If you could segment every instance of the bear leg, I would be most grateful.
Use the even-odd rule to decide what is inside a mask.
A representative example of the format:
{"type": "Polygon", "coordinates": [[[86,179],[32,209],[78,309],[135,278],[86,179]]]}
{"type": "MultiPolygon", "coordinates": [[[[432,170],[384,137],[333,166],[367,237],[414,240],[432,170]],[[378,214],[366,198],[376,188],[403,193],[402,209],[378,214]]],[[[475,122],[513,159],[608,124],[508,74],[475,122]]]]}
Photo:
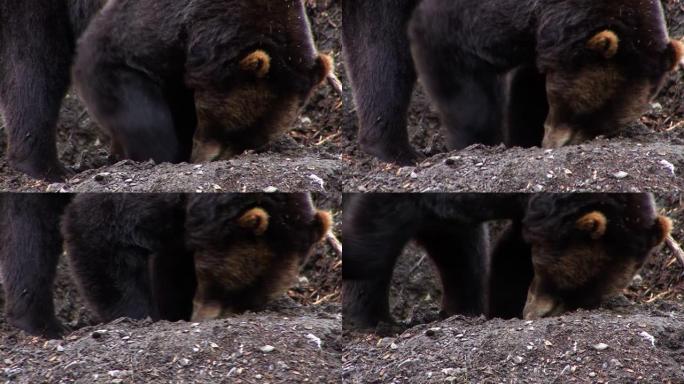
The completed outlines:
{"type": "Polygon", "coordinates": [[[167,96],[160,86],[142,74],[131,70],[120,70],[115,72],[95,66],[85,70],[78,66],[75,72],[76,80],[81,96],[91,115],[111,136],[116,145],[123,152],[117,156],[136,161],[147,161],[151,159],[158,163],[168,162],[175,163],[189,160],[188,150],[191,146],[191,142],[181,144],[177,133],[182,130],[176,126],[174,106],[170,104],[167,96]]]}
{"type": "Polygon", "coordinates": [[[5,194],[0,200],[1,211],[0,216],[0,268],[5,297],[5,312],[10,324],[31,334],[52,338],[59,338],[64,329],[55,316],[53,300],[53,283],[58,260],[62,247],[62,240],[59,230],[59,217],[71,197],[67,195],[19,194],[5,194]]]}
{"type": "Polygon", "coordinates": [[[417,0],[389,0],[360,2],[347,0],[342,2],[343,12],[343,41],[347,66],[354,94],[359,122],[359,144],[364,151],[382,160],[404,165],[414,164],[421,156],[410,146],[407,131],[407,112],[416,78],[406,33],[406,25],[417,0]]]}
{"type": "Polygon", "coordinates": [[[8,161],[13,168],[30,176],[51,181],[61,181],[69,173],[58,161],[56,143],[56,125],[62,100],[67,90],[70,79],[70,68],[74,49],[74,45],[66,7],[63,2],[37,1],[13,1],[8,10],[4,9],[7,4],[0,6],[0,15],[5,14],[4,18],[0,17],[0,105],[8,133],[8,161]]]}
{"type": "Polygon", "coordinates": [[[488,231],[485,225],[455,225],[451,223],[434,223],[442,225],[432,225],[423,229],[416,238],[418,243],[427,251],[438,271],[441,281],[443,294],[442,301],[442,312],[448,316],[459,314],[479,315],[485,312],[486,285],[488,274],[488,231]]]}

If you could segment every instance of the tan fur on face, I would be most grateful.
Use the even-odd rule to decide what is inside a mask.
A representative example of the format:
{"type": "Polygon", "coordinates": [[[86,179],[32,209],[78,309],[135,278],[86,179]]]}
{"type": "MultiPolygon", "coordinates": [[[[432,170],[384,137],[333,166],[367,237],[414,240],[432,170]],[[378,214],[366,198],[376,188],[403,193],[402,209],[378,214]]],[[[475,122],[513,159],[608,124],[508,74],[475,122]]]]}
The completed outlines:
{"type": "Polygon", "coordinates": [[[243,214],[238,220],[238,224],[242,227],[247,229],[251,229],[255,235],[259,236],[265,233],[268,228],[269,224],[269,216],[267,212],[261,208],[253,208],[243,214]]]}
{"type": "Polygon", "coordinates": [[[613,57],[617,54],[619,47],[619,39],[615,32],[609,30],[605,30],[598,33],[589,40],[586,47],[602,55],[604,58],[609,59],[613,57]]]}
{"type": "Polygon", "coordinates": [[[273,257],[273,252],[267,245],[260,242],[252,244],[242,244],[234,246],[218,254],[206,253],[199,253],[195,254],[195,263],[198,282],[212,282],[219,285],[227,290],[239,290],[252,284],[260,278],[272,267],[273,257]]]}
{"type": "Polygon", "coordinates": [[[263,78],[267,76],[270,70],[271,60],[270,56],[266,52],[262,50],[256,50],[244,58],[240,62],[240,68],[244,71],[251,72],[258,78],[263,78]]]}
{"type": "Polygon", "coordinates": [[[585,232],[589,232],[592,239],[596,240],[600,238],[605,234],[607,227],[607,219],[604,214],[598,211],[594,211],[587,214],[577,220],[576,224],[576,228],[585,232]]]}
{"type": "Polygon", "coordinates": [[[605,105],[610,99],[614,98],[617,92],[624,79],[615,66],[608,65],[608,66],[585,68],[577,75],[573,81],[566,85],[565,100],[573,111],[580,113],[593,111],[605,105]]]}

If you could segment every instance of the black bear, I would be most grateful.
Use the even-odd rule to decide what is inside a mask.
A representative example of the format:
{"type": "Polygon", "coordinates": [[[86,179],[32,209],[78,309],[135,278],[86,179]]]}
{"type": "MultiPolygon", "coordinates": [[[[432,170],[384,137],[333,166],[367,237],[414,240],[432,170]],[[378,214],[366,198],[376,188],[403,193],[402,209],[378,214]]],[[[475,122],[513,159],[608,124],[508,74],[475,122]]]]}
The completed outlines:
{"type": "Polygon", "coordinates": [[[345,327],[360,328],[374,327],[380,321],[391,321],[389,310],[389,284],[395,262],[407,242],[412,239],[425,248],[439,273],[443,291],[442,308],[445,314],[486,314],[492,317],[523,317],[531,319],[554,315],[580,307],[591,307],[624,288],[652,251],[670,233],[669,219],[657,215],[652,196],[647,194],[544,194],[536,195],[514,194],[416,194],[383,195],[356,195],[345,201],[344,213],[343,302],[345,327]],[[512,224],[491,252],[484,221],[510,219],[512,224]]]}
{"type": "Polygon", "coordinates": [[[315,244],[321,240],[331,226],[329,213],[315,210],[308,194],[299,194],[131,195],[81,195],[66,209],[62,227],[66,251],[74,279],[87,302],[103,322],[122,317],[176,320],[198,320],[212,319],[248,309],[259,309],[272,297],[283,292],[297,275],[301,263],[315,244]]]}
{"type": "Polygon", "coordinates": [[[69,241],[78,281],[88,287],[84,295],[102,318],[122,316],[176,319],[191,319],[195,299],[195,319],[202,319],[229,312],[258,307],[272,294],[276,294],[287,284],[297,262],[331,225],[327,213],[315,210],[307,194],[237,195],[80,195],[71,206],[74,194],[0,194],[0,271],[4,293],[5,316],[10,324],[31,334],[58,338],[65,330],[55,316],[52,289],[56,266],[63,247],[60,220],[66,208],[69,212],[62,225],[69,241]],[[238,293],[233,289],[241,284],[246,290],[238,293]],[[112,231],[98,233],[95,228],[112,231]],[[108,266],[122,269],[102,269],[108,266]],[[124,285],[110,285],[113,281],[124,285]]]}
{"type": "Polygon", "coordinates": [[[112,150],[115,157],[172,162],[226,158],[247,148],[263,146],[271,136],[289,126],[314,86],[325,78],[332,65],[330,57],[317,54],[301,0],[261,1],[246,0],[198,1],[115,1],[91,0],[73,0],[56,3],[46,0],[11,1],[0,4],[0,104],[9,134],[8,159],[12,167],[32,176],[52,180],[61,180],[67,172],[56,157],[55,126],[61,101],[70,82],[70,70],[73,60],[75,82],[92,116],[112,137],[112,150]],[[197,154],[192,156],[193,135],[197,129],[197,154]],[[78,57],[74,59],[76,40],[79,36],[78,57]]]}
{"type": "Polygon", "coordinates": [[[447,129],[449,148],[458,149],[474,143],[493,144],[503,139],[511,145],[554,147],[578,142],[606,133],[613,133],[617,126],[638,116],[658,91],[665,75],[676,68],[684,50],[681,43],[668,38],[661,3],[657,0],[575,1],[571,2],[516,0],[454,1],[444,0],[384,0],[369,2],[346,0],[343,4],[343,42],[360,123],[359,142],[365,151],[381,159],[402,164],[411,164],[420,156],[409,145],[406,130],[406,113],[418,69],[421,79],[440,112],[442,123],[447,129]]]}
{"type": "Polygon", "coordinates": [[[90,114],[112,136],[114,156],[141,161],[151,159],[164,162],[198,161],[226,159],[249,148],[264,146],[270,137],[290,126],[314,87],[326,79],[332,67],[331,58],[317,53],[302,0],[223,0],[147,1],[117,0],[109,2],[93,20],[80,39],[74,69],[74,82],[90,114]],[[193,154],[195,127],[197,132],[193,154]]]}

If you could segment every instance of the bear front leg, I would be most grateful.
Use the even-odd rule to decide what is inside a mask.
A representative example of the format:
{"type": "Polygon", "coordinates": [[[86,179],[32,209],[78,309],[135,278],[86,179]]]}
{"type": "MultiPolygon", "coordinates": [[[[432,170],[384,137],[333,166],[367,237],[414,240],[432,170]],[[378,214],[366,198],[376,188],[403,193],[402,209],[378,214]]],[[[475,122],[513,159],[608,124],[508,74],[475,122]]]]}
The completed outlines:
{"type": "Polygon", "coordinates": [[[532,261],[532,251],[530,245],[526,243],[522,236],[522,224],[517,219],[506,228],[497,241],[491,256],[491,261],[488,294],[488,317],[505,319],[517,317],[521,318],[527,297],[528,289],[534,276],[532,261]]]}
{"type": "Polygon", "coordinates": [[[58,161],[56,143],[56,125],[62,100],[69,85],[70,69],[73,52],[73,42],[65,6],[62,2],[42,2],[37,6],[35,1],[15,1],[3,19],[6,23],[0,26],[0,98],[0,106],[8,133],[8,161],[11,167],[32,177],[52,181],[61,181],[69,173],[58,161]]]}
{"type": "Polygon", "coordinates": [[[423,229],[416,238],[418,243],[425,248],[438,271],[442,286],[442,311],[447,317],[456,314],[478,315],[485,313],[486,293],[486,284],[488,276],[488,231],[484,224],[455,224],[451,222],[437,222],[423,229]]]}
{"type": "MultiPolygon", "coordinates": [[[[167,96],[158,84],[137,71],[122,69],[101,68],[97,66],[86,68],[81,62],[74,71],[75,81],[82,99],[86,105],[92,118],[110,134],[122,153],[118,157],[139,161],[153,160],[157,163],[169,162],[176,163],[189,160],[191,142],[181,143],[179,139],[179,133],[184,131],[185,127],[177,127],[173,108],[169,103],[167,96]]],[[[185,141],[188,135],[183,134],[185,141]]]]}
{"type": "Polygon", "coordinates": [[[70,197],[66,195],[24,194],[5,194],[0,201],[0,268],[5,297],[5,313],[10,324],[31,334],[52,338],[59,338],[64,329],[55,316],[53,300],[53,284],[57,263],[62,247],[62,240],[59,230],[59,218],[70,197]]]}
{"type": "Polygon", "coordinates": [[[407,131],[407,112],[415,81],[415,75],[406,32],[406,24],[411,13],[416,4],[415,0],[354,1],[347,0],[342,2],[343,12],[343,40],[347,68],[351,81],[359,122],[359,142],[362,150],[382,160],[403,165],[413,164],[422,156],[410,146],[407,131]]]}

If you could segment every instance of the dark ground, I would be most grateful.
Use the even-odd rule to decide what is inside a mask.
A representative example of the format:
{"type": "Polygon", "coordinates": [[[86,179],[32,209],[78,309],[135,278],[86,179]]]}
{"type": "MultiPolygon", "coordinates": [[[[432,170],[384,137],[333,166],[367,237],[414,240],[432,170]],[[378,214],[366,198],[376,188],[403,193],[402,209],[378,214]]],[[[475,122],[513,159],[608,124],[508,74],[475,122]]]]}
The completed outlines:
{"type": "MultiPolygon", "coordinates": [[[[684,383],[684,266],[678,263],[667,248],[662,248],[650,259],[629,288],[624,293],[635,305],[619,301],[607,304],[607,308],[593,311],[580,311],[555,318],[531,322],[509,320],[456,317],[441,321],[438,314],[441,295],[438,280],[430,262],[419,248],[413,245],[406,249],[396,268],[391,289],[391,308],[394,318],[403,322],[402,326],[394,328],[380,327],[377,335],[346,332],[343,360],[343,376],[346,382],[391,383],[436,383],[440,382],[487,383],[642,382],[684,383]],[[655,348],[640,335],[643,330],[656,338],[655,348]],[[610,346],[605,352],[592,348],[601,342],[610,346]],[[425,335],[426,329],[439,329],[432,338],[425,335]]],[[[674,239],[684,240],[684,194],[670,193],[657,196],[661,212],[674,220],[674,239]]]]}

